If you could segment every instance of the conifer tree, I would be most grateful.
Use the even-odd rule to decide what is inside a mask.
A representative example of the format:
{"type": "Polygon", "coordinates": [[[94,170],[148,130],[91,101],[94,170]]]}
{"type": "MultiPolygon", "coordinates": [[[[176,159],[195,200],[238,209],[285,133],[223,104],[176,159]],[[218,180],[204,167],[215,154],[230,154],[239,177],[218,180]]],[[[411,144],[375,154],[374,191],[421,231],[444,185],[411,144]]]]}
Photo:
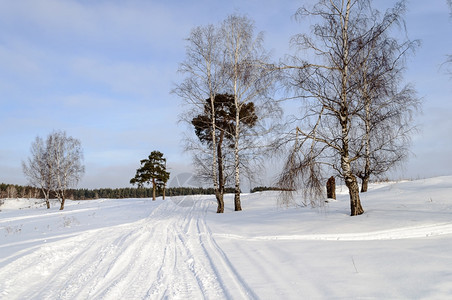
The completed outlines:
{"type": "Polygon", "coordinates": [[[156,189],[158,185],[165,187],[167,181],[168,181],[170,173],[166,171],[166,160],[161,152],[157,151],[152,151],[148,158],[140,161],[141,167],[137,169],[135,177],[130,180],[131,185],[137,184],[139,188],[142,188],[144,184],[152,184],[153,190],[152,196],[154,201],[156,197],[156,189]]]}
{"type": "MultiPolygon", "coordinates": [[[[224,211],[224,202],[223,197],[225,189],[225,164],[223,143],[226,139],[229,143],[226,146],[232,149],[234,146],[234,134],[236,118],[236,110],[234,100],[234,96],[230,94],[217,94],[214,99],[214,110],[212,114],[211,99],[206,99],[203,113],[192,119],[192,125],[194,126],[196,135],[202,143],[212,146],[212,137],[216,137],[216,152],[218,173],[218,188],[219,210],[224,211]],[[212,135],[212,116],[214,117],[215,127],[215,133],[212,135]]],[[[248,128],[252,128],[256,123],[258,119],[253,102],[249,102],[244,104],[240,112],[240,118],[244,127],[248,128]]]]}

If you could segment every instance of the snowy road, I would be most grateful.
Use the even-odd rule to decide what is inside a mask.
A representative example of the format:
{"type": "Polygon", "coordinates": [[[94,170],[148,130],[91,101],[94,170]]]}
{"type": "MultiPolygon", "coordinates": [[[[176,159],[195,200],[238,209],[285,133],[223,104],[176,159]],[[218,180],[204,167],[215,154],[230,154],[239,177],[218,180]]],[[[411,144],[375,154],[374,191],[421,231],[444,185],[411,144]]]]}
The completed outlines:
{"type": "Polygon", "coordinates": [[[175,201],[167,201],[157,205],[145,219],[127,224],[85,231],[35,249],[4,267],[0,273],[0,296],[10,299],[158,299],[166,298],[177,299],[213,299],[232,298],[235,294],[245,298],[253,298],[253,294],[240,278],[221,250],[214,241],[205,221],[209,201],[193,201],[197,198],[181,198],[175,201]],[[18,293],[23,286],[28,287],[22,292],[18,293]]]}
{"type": "MultiPolygon", "coordinates": [[[[215,213],[216,204],[213,196],[174,197],[165,201],[142,199],[71,201],[62,213],[57,207],[47,210],[42,207],[21,208],[13,207],[14,200],[2,207],[0,223],[0,299],[296,299],[366,298],[379,299],[447,299],[452,291],[452,202],[448,197],[452,191],[452,176],[421,183],[401,183],[381,185],[362,198],[367,210],[364,216],[349,218],[347,195],[339,193],[339,201],[330,204],[327,211],[320,212],[309,208],[281,209],[275,205],[275,193],[243,194],[244,212],[232,212],[230,207],[221,215],[215,213]]],[[[232,195],[228,195],[225,200],[232,204],[232,195]]]]}

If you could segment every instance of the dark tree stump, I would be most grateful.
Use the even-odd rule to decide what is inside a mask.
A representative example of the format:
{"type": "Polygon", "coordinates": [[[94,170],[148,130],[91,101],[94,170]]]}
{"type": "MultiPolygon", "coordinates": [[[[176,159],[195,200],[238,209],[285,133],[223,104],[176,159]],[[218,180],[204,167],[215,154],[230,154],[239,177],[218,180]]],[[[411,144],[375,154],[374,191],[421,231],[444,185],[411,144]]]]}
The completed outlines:
{"type": "Polygon", "coordinates": [[[332,175],[328,180],[326,185],[327,191],[327,198],[336,199],[335,184],[335,179],[332,175]]]}

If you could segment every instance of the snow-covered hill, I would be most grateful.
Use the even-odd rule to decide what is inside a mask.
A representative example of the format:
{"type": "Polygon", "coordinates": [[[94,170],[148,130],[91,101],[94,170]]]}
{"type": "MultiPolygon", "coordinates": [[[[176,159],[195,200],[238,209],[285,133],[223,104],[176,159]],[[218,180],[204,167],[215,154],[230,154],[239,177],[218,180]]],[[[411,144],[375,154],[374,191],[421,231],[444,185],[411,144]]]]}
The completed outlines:
{"type": "Polygon", "coordinates": [[[345,189],[338,190],[338,201],[331,202],[323,209],[277,207],[277,192],[267,192],[243,195],[242,212],[232,212],[232,194],[226,197],[227,209],[225,214],[217,215],[214,196],[175,197],[154,201],[141,199],[70,201],[63,212],[56,206],[49,210],[31,200],[6,200],[0,211],[0,299],[268,299],[348,299],[352,298],[391,299],[448,299],[452,293],[452,176],[394,183],[372,184],[368,193],[362,195],[362,201],[366,214],[355,217],[349,217],[348,196],[345,189]]]}

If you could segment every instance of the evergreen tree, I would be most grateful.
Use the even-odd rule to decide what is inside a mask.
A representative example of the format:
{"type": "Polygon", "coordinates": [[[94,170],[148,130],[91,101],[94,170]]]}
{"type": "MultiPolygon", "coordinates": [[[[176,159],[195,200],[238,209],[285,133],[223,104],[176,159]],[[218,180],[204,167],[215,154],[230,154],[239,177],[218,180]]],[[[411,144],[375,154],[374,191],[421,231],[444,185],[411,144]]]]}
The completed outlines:
{"type": "Polygon", "coordinates": [[[139,188],[142,188],[144,184],[152,184],[153,191],[152,196],[154,201],[156,197],[156,189],[159,184],[165,186],[169,178],[170,173],[166,171],[166,160],[161,152],[157,151],[152,151],[148,158],[140,161],[141,167],[137,169],[135,177],[130,180],[131,185],[137,184],[139,188]]]}
{"type": "MultiPolygon", "coordinates": [[[[211,99],[205,99],[203,114],[199,115],[192,119],[192,124],[195,128],[195,132],[200,141],[206,144],[210,147],[213,146],[213,136],[215,136],[216,142],[216,147],[218,175],[218,192],[216,196],[218,201],[219,206],[217,212],[224,212],[224,207],[225,171],[223,145],[225,139],[229,142],[227,146],[230,148],[234,148],[234,134],[236,118],[236,108],[234,102],[234,96],[230,94],[217,94],[214,99],[213,114],[212,112],[211,99]],[[215,134],[212,133],[212,117],[214,118],[215,126],[215,134]]],[[[244,129],[253,127],[256,123],[258,118],[255,112],[254,102],[250,102],[244,104],[240,112],[240,116],[244,129]]]]}

